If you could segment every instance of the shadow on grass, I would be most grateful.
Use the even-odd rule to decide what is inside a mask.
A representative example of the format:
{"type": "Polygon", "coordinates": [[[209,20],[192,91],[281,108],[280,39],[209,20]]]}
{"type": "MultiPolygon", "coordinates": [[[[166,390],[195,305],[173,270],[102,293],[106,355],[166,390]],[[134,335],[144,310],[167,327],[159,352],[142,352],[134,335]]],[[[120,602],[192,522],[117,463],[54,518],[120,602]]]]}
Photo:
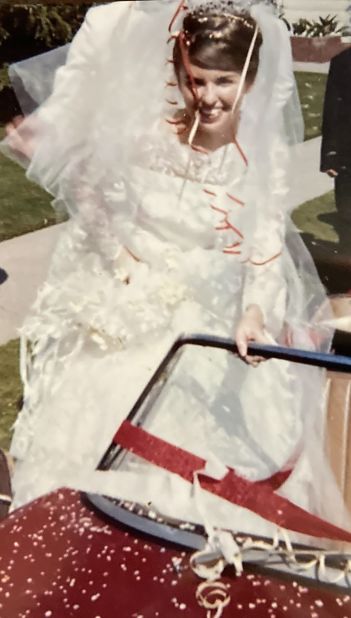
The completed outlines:
{"type": "Polygon", "coordinates": [[[326,194],[305,203],[298,207],[292,214],[292,218],[300,233],[312,236],[316,241],[318,240],[326,242],[337,243],[338,241],[338,235],[336,229],[331,225],[320,219],[320,215],[324,215],[327,213],[335,213],[335,205],[334,192],[331,191],[326,194]]]}
{"type": "Polygon", "coordinates": [[[345,223],[335,209],[334,190],[303,204],[293,212],[292,219],[300,232],[301,237],[312,256],[321,279],[329,294],[341,294],[351,291],[351,249],[349,241],[351,234],[349,223],[345,223]]]}

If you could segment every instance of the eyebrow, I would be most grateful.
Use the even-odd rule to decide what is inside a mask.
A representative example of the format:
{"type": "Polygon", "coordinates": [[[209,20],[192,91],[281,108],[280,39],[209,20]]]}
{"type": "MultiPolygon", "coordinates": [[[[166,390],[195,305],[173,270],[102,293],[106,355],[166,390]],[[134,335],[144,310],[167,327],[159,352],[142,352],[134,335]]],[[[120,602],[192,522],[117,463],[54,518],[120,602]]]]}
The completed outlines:
{"type": "MultiPolygon", "coordinates": [[[[234,82],[237,78],[235,76],[231,76],[227,75],[229,76],[219,76],[219,77],[215,79],[215,83],[218,84],[230,82],[234,82]]],[[[193,79],[196,85],[203,85],[205,81],[203,78],[193,77],[193,79]]],[[[191,83],[191,78],[188,74],[186,77],[187,82],[191,83]]]]}

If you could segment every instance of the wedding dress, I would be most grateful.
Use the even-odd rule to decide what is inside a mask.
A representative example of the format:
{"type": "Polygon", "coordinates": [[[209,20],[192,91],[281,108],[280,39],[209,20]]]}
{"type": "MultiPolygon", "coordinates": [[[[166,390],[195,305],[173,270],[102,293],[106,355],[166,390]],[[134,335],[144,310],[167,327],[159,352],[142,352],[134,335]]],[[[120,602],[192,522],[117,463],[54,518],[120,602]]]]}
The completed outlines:
{"type": "MultiPolygon", "coordinates": [[[[71,216],[53,255],[50,272],[22,329],[22,372],[25,388],[25,403],[16,423],[11,452],[18,461],[13,481],[16,507],[61,485],[152,504],[163,513],[194,521],[202,521],[191,494],[191,485],[175,475],[140,462],[123,471],[94,471],[114,434],[172,342],[183,332],[198,332],[233,337],[237,321],[248,304],[257,303],[265,315],[266,328],[272,339],[313,350],[316,341],[327,350],[331,334],[321,324],[328,311],[323,291],[306,250],[289,222],[283,199],[288,190],[284,171],[288,148],[282,137],[287,102],[294,96],[290,53],[284,28],[261,4],[250,9],[264,32],[273,25],[282,54],[270,56],[269,40],[264,38],[258,78],[243,104],[237,142],[207,154],[191,150],[173,133],[164,92],[170,69],[163,62],[167,54],[167,28],[176,7],[170,2],[133,3],[125,2],[93,8],[69,50],[67,64],[58,70],[52,94],[18,131],[35,131],[35,147],[27,173],[55,196],[55,206],[67,208],[71,216]],[[265,84],[271,70],[275,74],[270,85],[265,84]]],[[[250,480],[264,480],[290,465],[292,472],[279,492],[302,507],[340,525],[345,523],[342,501],[323,454],[323,413],[319,401],[324,379],[321,372],[271,360],[255,370],[216,351],[186,354],[180,361],[167,396],[147,430],[206,459],[213,457],[250,480]]],[[[215,526],[272,536],[275,526],[247,510],[206,494],[203,500],[215,526]]],[[[26,83],[31,94],[39,91],[37,81],[26,83]]],[[[2,147],[14,157],[7,142],[2,147]]]]}

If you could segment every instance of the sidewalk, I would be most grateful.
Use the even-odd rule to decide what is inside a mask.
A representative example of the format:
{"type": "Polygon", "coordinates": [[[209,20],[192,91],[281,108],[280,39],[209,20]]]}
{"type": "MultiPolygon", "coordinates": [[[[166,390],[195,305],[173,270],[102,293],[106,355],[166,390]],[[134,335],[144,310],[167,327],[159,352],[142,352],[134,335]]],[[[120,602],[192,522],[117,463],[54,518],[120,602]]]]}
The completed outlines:
{"type": "MultiPolygon", "coordinates": [[[[18,336],[18,330],[35,297],[37,289],[45,278],[51,254],[59,234],[65,224],[61,224],[0,243],[0,266],[8,273],[8,278],[0,287],[0,345],[18,336]]],[[[292,168],[293,172],[289,182],[291,188],[288,198],[288,204],[291,210],[307,201],[324,194],[333,189],[333,183],[331,179],[318,171],[320,143],[320,137],[294,147],[292,152],[293,162],[292,168]]]]}
{"type": "Polygon", "coordinates": [[[289,184],[291,188],[288,198],[288,204],[291,210],[306,202],[333,190],[334,184],[333,180],[328,176],[319,172],[320,151],[321,145],[321,138],[319,137],[296,145],[292,149],[292,156],[291,175],[289,179],[289,184]]]}
{"type": "Polygon", "coordinates": [[[327,74],[329,70],[330,63],[328,62],[323,63],[301,62],[294,62],[293,65],[293,69],[294,71],[303,72],[307,72],[327,74]]]}
{"type": "Polygon", "coordinates": [[[55,226],[31,233],[0,243],[0,266],[8,273],[8,278],[0,287],[0,345],[18,336],[18,327],[22,324],[23,320],[35,298],[37,289],[45,278],[47,271],[51,254],[59,234],[64,224],[55,226]]]}

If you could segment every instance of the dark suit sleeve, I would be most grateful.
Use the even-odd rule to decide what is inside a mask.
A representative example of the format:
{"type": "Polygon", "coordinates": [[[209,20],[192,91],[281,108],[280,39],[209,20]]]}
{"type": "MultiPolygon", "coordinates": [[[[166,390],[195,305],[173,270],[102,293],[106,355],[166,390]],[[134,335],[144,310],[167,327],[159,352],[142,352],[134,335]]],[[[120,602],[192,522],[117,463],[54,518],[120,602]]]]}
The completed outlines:
{"type": "Polygon", "coordinates": [[[339,108],[342,97],[340,90],[339,70],[338,63],[332,58],[329,71],[325,96],[324,103],[322,133],[321,164],[320,168],[322,172],[332,169],[338,170],[340,163],[338,150],[339,146],[338,141],[338,136],[340,120],[340,110],[339,108]]]}

